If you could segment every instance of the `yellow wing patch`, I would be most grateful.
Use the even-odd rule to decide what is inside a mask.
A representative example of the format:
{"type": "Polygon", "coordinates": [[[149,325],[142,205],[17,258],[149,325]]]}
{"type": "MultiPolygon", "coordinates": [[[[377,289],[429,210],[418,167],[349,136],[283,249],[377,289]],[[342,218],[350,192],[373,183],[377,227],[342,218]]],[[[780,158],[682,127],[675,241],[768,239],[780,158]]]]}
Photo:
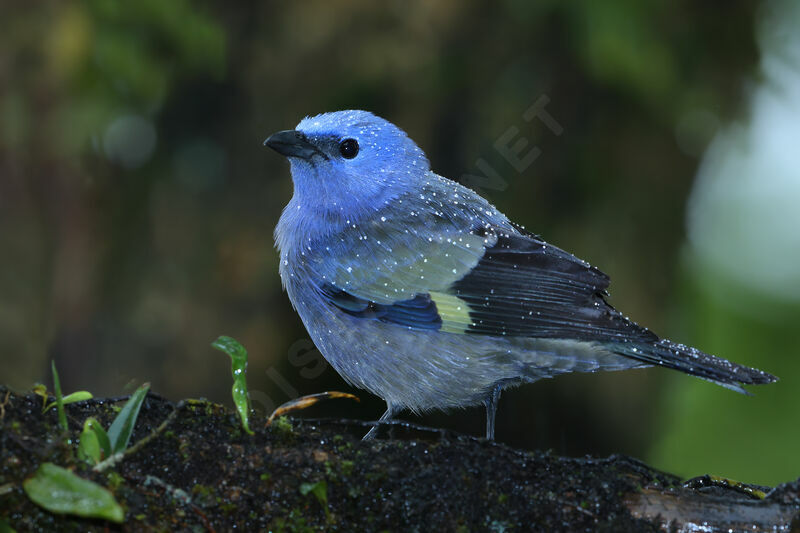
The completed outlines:
{"type": "Polygon", "coordinates": [[[439,292],[430,292],[429,295],[435,304],[438,313],[442,321],[440,331],[461,334],[465,333],[472,322],[469,312],[470,308],[466,302],[456,296],[439,292]]]}

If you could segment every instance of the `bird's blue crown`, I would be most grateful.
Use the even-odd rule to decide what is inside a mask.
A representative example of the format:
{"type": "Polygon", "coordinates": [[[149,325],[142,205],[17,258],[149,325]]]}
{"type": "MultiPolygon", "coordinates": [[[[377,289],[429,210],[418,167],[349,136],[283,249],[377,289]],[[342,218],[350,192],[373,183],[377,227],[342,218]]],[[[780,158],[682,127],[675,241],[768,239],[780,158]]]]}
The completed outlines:
{"type": "Polygon", "coordinates": [[[294,185],[294,196],[285,213],[296,223],[312,234],[367,216],[409,190],[413,190],[425,177],[431,168],[423,151],[397,126],[369,112],[360,110],[345,110],[306,117],[296,127],[297,135],[308,144],[308,156],[289,157],[294,185]]]}

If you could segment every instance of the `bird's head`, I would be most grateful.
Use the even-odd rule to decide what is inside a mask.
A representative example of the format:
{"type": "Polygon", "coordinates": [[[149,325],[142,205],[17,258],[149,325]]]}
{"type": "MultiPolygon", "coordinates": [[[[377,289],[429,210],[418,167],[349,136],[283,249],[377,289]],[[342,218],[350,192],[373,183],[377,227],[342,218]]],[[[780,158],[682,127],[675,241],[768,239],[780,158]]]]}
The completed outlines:
{"type": "Polygon", "coordinates": [[[391,123],[366,111],[348,110],[322,114],[304,119],[292,130],[278,132],[269,137],[264,144],[289,158],[295,193],[292,203],[308,215],[322,216],[326,219],[354,219],[380,207],[411,187],[428,173],[429,165],[425,155],[403,131],[391,123]]]}

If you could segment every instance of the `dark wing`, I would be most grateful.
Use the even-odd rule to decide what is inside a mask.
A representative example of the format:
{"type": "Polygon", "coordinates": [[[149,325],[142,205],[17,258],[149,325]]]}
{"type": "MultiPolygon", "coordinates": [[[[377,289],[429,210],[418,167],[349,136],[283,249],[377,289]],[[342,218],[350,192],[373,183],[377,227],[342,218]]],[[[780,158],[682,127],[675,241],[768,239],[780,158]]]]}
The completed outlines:
{"type": "Polygon", "coordinates": [[[589,341],[623,341],[652,342],[658,339],[652,332],[635,324],[613,308],[605,300],[609,279],[607,275],[574,256],[531,235],[513,234],[500,234],[495,246],[487,249],[478,264],[465,276],[454,283],[448,291],[468,304],[470,320],[466,332],[474,334],[575,339],[589,341]]]}
{"type": "Polygon", "coordinates": [[[319,293],[328,301],[349,315],[424,330],[438,329],[453,333],[481,335],[559,338],[604,342],[609,341],[653,342],[658,339],[655,335],[624,317],[605,301],[609,279],[605,274],[574,256],[531,235],[495,228],[479,227],[458,239],[472,238],[472,244],[459,247],[422,240],[405,247],[395,246],[388,257],[403,257],[395,270],[385,268],[390,262],[385,258],[378,262],[379,254],[356,253],[361,259],[360,268],[347,268],[341,261],[339,278],[329,274],[325,279],[337,281],[318,283],[319,293]],[[364,257],[376,261],[377,267],[372,272],[364,268],[364,257]],[[406,252],[424,244],[424,253],[406,252]],[[388,298],[390,294],[398,294],[396,299],[388,298]]]}

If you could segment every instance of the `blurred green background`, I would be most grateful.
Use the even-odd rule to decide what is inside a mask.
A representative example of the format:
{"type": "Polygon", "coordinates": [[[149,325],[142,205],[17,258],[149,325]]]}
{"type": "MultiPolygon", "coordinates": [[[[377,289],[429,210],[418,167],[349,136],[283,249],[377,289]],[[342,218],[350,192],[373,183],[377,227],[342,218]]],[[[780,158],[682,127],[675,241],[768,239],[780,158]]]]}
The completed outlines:
{"type": "MultiPolygon", "coordinates": [[[[221,333],[237,337],[251,352],[250,381],[255,407],[266,411],[298,394],[349,388],[319,358],[280,286],[271,232],[292,191],[286,161],[260,145],[271,132],[292,127],[305,115],[345,108],[366,108],[400,125],[427,152],[436,172],[455,179],[491,167],[501,178],[480,189],[511,218],[601,268],[612,277],[612,304],[662,335],[774,373],[782,380],[744,397],[702,381],[660,369],[562,377],[505,393],[498,416],[497,439],[511,445],[573,455],[627,453],[686,477],[708,472],[771,485],[800,476],[800,381],[800,36],[800,4],[789,1],[612,1],[382,2],[212,2],[95,0],[79,2],[3,3],[0,25],[0,381],[21,390],[48,378],[49,359],[55,359],[65,390],[88,389],[99,395],[119,395],[145,380],[167,398],[204,397],[229,404],[229,361],[208,344],[221,333]],[[521,173],[494,146],[509,131],[541,152],[521,173]],[[539,101],[561,128],[558,136],[545,122],[522,115],[539,101]]],[[[421,417],[423,423],[482,434],[483,412],[479,408],[421,417]]],[[[381,402],[360,391],[362,405],[332,402],[307,414],[375,418],[383,411],[381,402]]]]}

